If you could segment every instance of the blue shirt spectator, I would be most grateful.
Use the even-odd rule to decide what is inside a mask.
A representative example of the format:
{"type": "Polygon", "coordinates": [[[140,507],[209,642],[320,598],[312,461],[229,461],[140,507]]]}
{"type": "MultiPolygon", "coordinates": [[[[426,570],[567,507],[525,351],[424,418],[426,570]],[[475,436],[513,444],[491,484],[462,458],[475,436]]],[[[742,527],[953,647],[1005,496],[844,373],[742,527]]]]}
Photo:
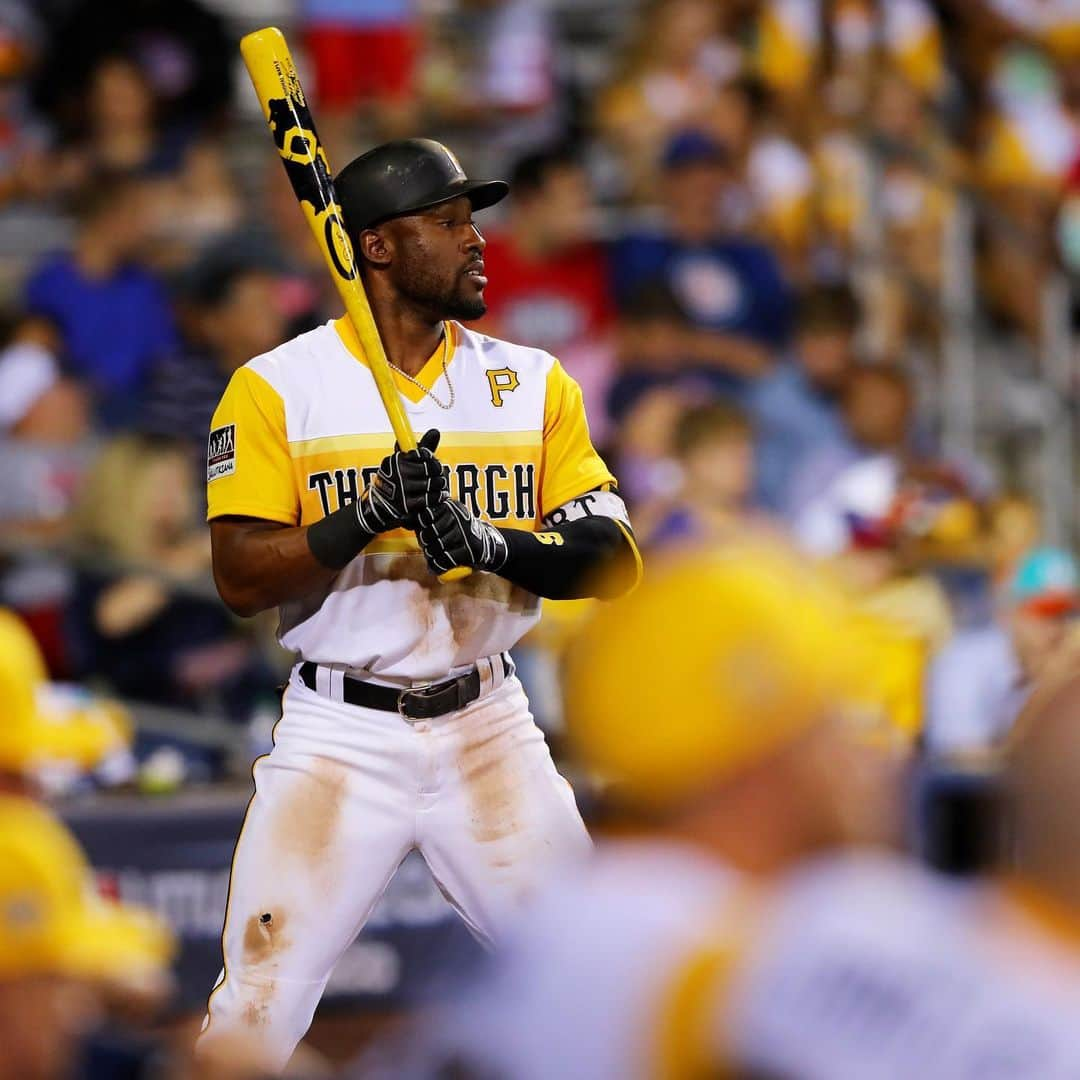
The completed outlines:
{"type": "Polygon", "coordinates": [[[788,358],[750,385],[744,405],[756,424],[755,502],[770,512],[791,517],[801,497],[793,480],[811,460],[831,463],[826,480],[857,457],[841,413],[841,399],[855,362],[855,335],[859,320],[859,308],[853,293],[844,285],[814,287],[799,298],[795,345],[788,358]]]}
{"type": "Polygon", "coordinates": [[[668,284],[694,326],[749,341],[773,351],[787,343],[791,320],[791,299],[777,262],[768,248],[754,241],[724,234],[717,213],[728,178],[724,149],[704,134],[687,131],[675,137],[665,151],[662,187],[666,201],[664,225],[628,233],[615,243],[613,258],[615,296],[624,309],[643,286],[659,280],[668,284]]]}
{"type": "Polygon", "coordinates": [[[702,402],[719,398],[742,405],[748,382],[721,365],[711,364],[704,358],[695,358],[693,336],[699,332],[693,329],[679,301],[663,282],[654,282],[636,291],[619,320],[619,369],[608,390],[606,404],[608,416],[617,424],[622,424],[641,400],[657,389],[675,389],[689,401],[702,402]]]}
{"type": "Polygon", "coordinates": [[[120,426],[133,420],[136,398],[148,368],[158,356],[175,345],[176,335],[166,292],[157,278],[137,261],[146,236],[139,181],[129,177],[111,180],[98,179],[85,191],[77,211],[81,221],[73,250],[52,256],[31,275],[26,286],[27,312],[49,319],[57,328],[62,340],[62,353],[72,374],[84,381],[96,396],[98,417],[107,426],[120,426]]]}
{"type": "Polygon", "coordinates": [[[691,243],[660,231],[642,231],[628,234],[615,243],[613,263],[616,297],[625,304],[641,284],[664,279],[680,300],[694,324],[702,328],[752,338],[756,343],[779,349],[787,340],[790,318],[788,293],[775,260],[768,248],[750,241],[722,238],[691,243]]]}
{"type": "Polygon", "coordinates": [[[768,511],[787,516],[793,513],[798,501],[806,498],[793,481],[811,456],[821,462],[825,457],[839,464],[829,470],[829,476],[856,458],[857,452],[850,442],[837,401],[816,389],[796,360],[787,360],[750,388],[746,403],[756,426],[756,464],[755,491],[757,504],[768,511]]]}

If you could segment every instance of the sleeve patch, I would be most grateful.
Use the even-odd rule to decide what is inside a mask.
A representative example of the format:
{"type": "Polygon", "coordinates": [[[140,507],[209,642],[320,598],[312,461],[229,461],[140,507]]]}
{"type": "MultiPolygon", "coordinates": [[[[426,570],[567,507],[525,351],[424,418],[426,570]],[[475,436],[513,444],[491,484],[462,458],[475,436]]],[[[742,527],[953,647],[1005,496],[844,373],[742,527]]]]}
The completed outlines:
{"type": "Polygon", "coordinates": [[[211,430],[209,435],[207,465],[207,483],[211,482],[222,477],[234,474],[236,470],[235,424],[228,424],[211,430]]]}
{"type": "Polygon", "coordinates": [[[591,517],[609,517],[630,527],[629,516],[624,502],[616,491],[599,489],[587,492],[555,509],[543,519],[543,524],[547,529],[575,520],[591,517]]]}

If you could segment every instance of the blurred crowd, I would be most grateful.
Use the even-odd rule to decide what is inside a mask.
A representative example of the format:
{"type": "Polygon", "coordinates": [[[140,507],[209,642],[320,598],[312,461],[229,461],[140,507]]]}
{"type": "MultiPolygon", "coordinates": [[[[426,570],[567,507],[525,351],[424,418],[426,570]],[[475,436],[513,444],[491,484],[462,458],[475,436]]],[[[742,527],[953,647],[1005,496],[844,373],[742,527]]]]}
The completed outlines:
{"type": "MultiPolygon", "coordinates": [[[[922,661],[907,660],[911,695],[925,665],[953,633],[993,621],[1017,557],[1040,542],[1041,522],[1025,490],[1015,490],[1007,452],[955,461],[942,457],[938,392],[945,330],[939,297],[951,207],[963,196],[988,206],[968,284],[998,335],[1039,343],[1046,276],[1080,267],[1076,236],[1080,175],[1080,28],[1066,3],[667,0],[631,5],[553,5],[522,0],[452,4],[307,0],[290,14],[330,158],[340,164],[381,138],[417,131],[446,137],[475,171],[508,176],[513,190],[506,211],[486,222],[489,309],[481,329],[553,351],[583,387],[595,439],[611,459],[646,547],[755,532],[793,536],[814,557],[835,560],[870,604],[918,641],[922,661]],[[867,266],[866,234],[879,243],[867,266]]],[[[0,8],[4,316],[0,368],[0,600],[30,621],[55,677],[93,682],[124,698],[248,720],[271,700],[284,660],[267,645],[269,627],[238,627],[221,609],[211,587],[200,472],[210,414],[232,371],[249,358],[335,314],[336,300],[236,67],[239,13],[198,1],[9,3],[0,8]]],[[[533,670],[548,680],[564,620],[556,611],[534,644],[533,670]]],[[[929,705],[911,700],[905,721],[918,730],[929,705]]]]}
{"type": "MultiPolygon", "coordinates": [[[[959,205],[978,207],[963,287],[988,334],[1028,358],[1046,346],[1046,283],[1080,276],[1080,13],[1070,0],[301,0],[274,6],[297,53],[331,162],[338,168],[381,139],[417,133],[446,140],[473,174],[507,177],[511,197],[479,222],[487,241],[488,309],[479,329],[553,352],[583,388],[594,439],[618,477],[648,562],[712,544],[792,545],[851,602],[872,677],[861,691],[877,743],[916,749],[940,770],[982,770],[1002,747],[1033,689],[1079,647],[1080,571],[1062,536],[1053,537],[1005,439],[961,456],[942,444],[942,373],[955,291],[955,229],[959,205]]],[[[246,728],[257,746],[288,661],[272,643],[272,624],[230,618],[212,587],[203,482],[209,418],[232,372],[251,357],[338,314],[338,303],[236,60],[254,5],[206,0],[1,0],[0,14],[0,607],[16,613],[23,684],[57,697],[81,750],[61,753],[100,783],[178,784],[186,768],[131,757],[122,708],[164,707],[246,728]],[[125,706],[87,706],[87,688],[125,706]]],[[[537,717],[558,743],[563,730],[562,669],[588,604],[553,604],[517,656],[537,717]]],[[[1075,287],[1065,313],[1071,389],[1080,359],[1075,287]]],[[[46,786],[85,782],[53,771],[46,786]]]]}

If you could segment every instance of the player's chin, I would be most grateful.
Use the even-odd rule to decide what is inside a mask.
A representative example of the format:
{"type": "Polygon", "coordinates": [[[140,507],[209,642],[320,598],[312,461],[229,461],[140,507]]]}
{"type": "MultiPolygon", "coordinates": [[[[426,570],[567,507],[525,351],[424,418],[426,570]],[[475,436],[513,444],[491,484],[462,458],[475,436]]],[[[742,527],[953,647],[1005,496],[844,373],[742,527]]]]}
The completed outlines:
{"type": "Polygon", "coordinates": [[[468,291],[461,290],[453,297],[448,309],[448,317],[461,321],[466,321],[479,319],[487,312],[487,308],[482,291],[471,285],[466,287],[468,291]]]}

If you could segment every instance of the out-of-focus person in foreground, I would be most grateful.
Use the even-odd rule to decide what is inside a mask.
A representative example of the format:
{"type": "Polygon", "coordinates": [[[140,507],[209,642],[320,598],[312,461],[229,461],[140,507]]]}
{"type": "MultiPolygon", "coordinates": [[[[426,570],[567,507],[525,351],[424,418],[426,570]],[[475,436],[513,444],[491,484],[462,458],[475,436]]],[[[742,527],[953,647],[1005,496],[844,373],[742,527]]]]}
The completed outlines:
{"type": "Polygon", "coordinates": [[[4,1080],[64,1080],[72,1076],[81,1042],[99,1020],[103,1004],[110,991],[163,980],[172,942],[167,930],[145,911],[105,901],[89,890],[90,869],[71,833],[42,806],[20,796],[4,795],[0,797],[0,1040],[5,1048],[0,1056],[0,1077],[4,1080]]]}
{"type": "Polygon", "coordinates": [[[25,624],[11,612],[0,608],[0,1047],[0,1080],[65,1080],[72,1076],[85,1039],[101,1023],[108,1008],[153,1008],[172,988],[167,966],[173,947],[172,934],[147,911],[106,900],[93,891],[91,869],[70,832],[37,798],[57,770],[94,770],[126,748],[126,737],[116,711],[103,702],[62,705],[45,679],[42,658],[25,624]]]}
{"type": "Polygon", "coordinates": [[[759,546],[713,550],[656,567],[631,598],[601,610],[571,656],[567,729],[581,761],[607,777],[623,838],[602,845],[595,860],[546,892],[474,990],[428,1027],[440,1063],[419,1065],[414,1075],[429,1075],[452,1062],[462,1076],[612,1078],[732,1075],[863,1080],[875,1077],[1066,1076],[1080,1064],[1080,1042],[1072,1018],[1077,999],[1058,985],[1044,985],[1007,956],[1008,934],[987,934],[956,887],[877,843],[888,838],[901,803],[896,759],[857,738],[859,640],[842,598],[789,555],[759,546]]]}
{"type": "Polygon", "coordinates": [[[131,735],[127,713],[117,703],[91,697],[84,692],[66,693],[63,685],[50,682],[41,649],[25,622],[14,612],[0,606],[0,795],[13,794],[32,795],[42,790],[63,787],[72,777],[89,773],[126,780],[134,769],[130,751],[131,735]]]}
{"type": "Polygon", "coordinates": [[[1076,654],[1058,653],[1056,666],[1044,675],[1017,720],[1004,749],[1003,810],[1010,841],[1003,874],[982,892],[986,905],[983,914],[987,932],[1009,943],[1011,957],[1033,977],[1057,991],[1070,993],[1075,1001],[1080,991],[1080,844],[1080,786],[1075,782],[1080,768],[1080,725],[1076,724],[1080,702],[1080,666],[1076,654]]]}

